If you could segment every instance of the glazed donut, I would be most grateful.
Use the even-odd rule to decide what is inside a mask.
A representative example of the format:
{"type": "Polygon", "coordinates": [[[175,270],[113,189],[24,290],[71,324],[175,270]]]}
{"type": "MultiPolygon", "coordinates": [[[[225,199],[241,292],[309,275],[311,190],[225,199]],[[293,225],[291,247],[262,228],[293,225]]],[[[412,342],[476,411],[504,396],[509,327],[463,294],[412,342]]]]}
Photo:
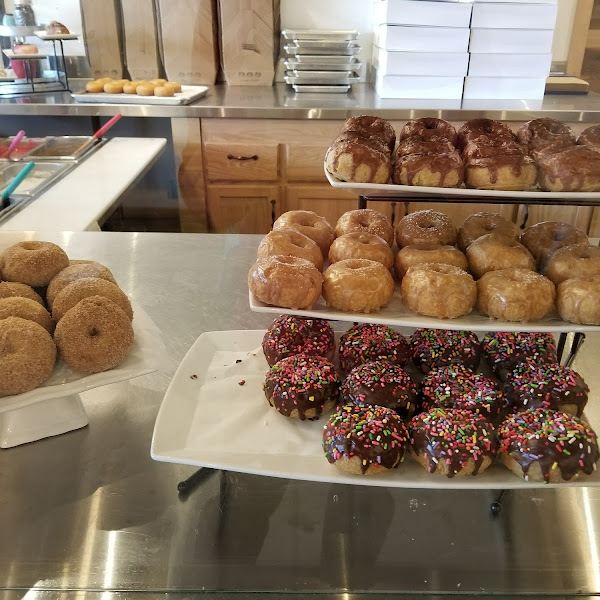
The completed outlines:
{"type": "Polygon", "coordinates": [[[54,299],[65,286],[79,279],[91,277],[103,279],[117,284],[110,270],[103,265],[95,261],[69,261],[69,265],[52,278],[46,291],[46,301],[50,309],[52,309],[54,299]]]}
{"type": "Polygon", "coordinates": [[[43,327],[51,334],[54,332],[54,324],[47,310],[39,303],[31,299],[22,297],[9,297],[0,299],[0,320],[9,317],[18,317],[36,322],[43,327]]]}
{"type": "Polygon", "coordinates": [[[266,304],[294,309],[311,309],[321,295],[323,280],[323,274],[310,262],[299,257],[274,255],[266,258],[258,259],[251,268],[248,275],[248,286],[255,298],[266,304]]]}
{"type": "Polygon", "coordinates": [[[312,211],[304,210],[292,210],[284,213],[277,218],[273,225],[273,230],[282,229],[294,229],[305,235],[314,241],[320,247],[324,260],[328,255],[329,248],[335,236],[333,229],[326,219],[318,215],[312,211]]]}
{"type": "Polygon", "coordinates": [[[377,235],[381,238],[391,247],[394,241],[394,230],[387,217],[378,211],[366,208],[348,211],[341,215],[338,220],[335,227],[335,236],[339,237],[345,234],[356,232],[365,232],[377,235]]]}
{"type": "Polygon", "coordinates": [[[445,475],[450,478],[455,476],[476,475],[486,470],[493,462],[498,446],[493,425],[482,415],[467,410],[434,408],[427,412],[417,415],[409,422],[410,442],[412,453],[417,462],[430,473],[445,475]]]}
{"type": "Polygon", "coordinates": [[[582,131],[578,137],[576,143],[580,145],[587,145],[596,147],[600,147],[600,125],[598,124],[589,127],[582,131]]]}
{"type": "Polygon", "coordinates": [[[164,85],[168,87],[171,87],[175,93],[181,93],[182,91],[182,87],[180,83],[178,82],[173,82],[167,81],[164,85]]]}
{"type": "Polygon", "coordinates": [[[136,87],[136,94],[139,96],[153,96],[156,86],[152,84],[147,83],[145,84],[141,84],[136,87]]]}
{"type": "Polygon", "coordinates": [[[8,317],[0,321],[0,376],[0,396],[20,394],[39,387],[52,373],[56,358],[56,346],[51,336],[46,329],[35,322],[18,317],[8,317]]]}
{"type": "Polygon", "coordinates": [[[400,220],[396,229],[396,242],[400,248],[406,246],[427,243],[431,243],[445,245],[453,245],[456,243],[457,233],[456,228],[449,217],[442,213],[431,210],[421,210],[409,214],[405,216],[400,220]]]}
{"type": "Polygon", "coordinates": [[[91,81],[87,82],[85,88],[87,93],[103,93],[104,91],[104,83],[94,80],[95,81],[91,81]]]}
{"type": "Polygon", "coordinates": [[[575,144],[576,139],[575,135],[569,126],[557,120],[549,118],[539,118],[524,123],[517,131],[517,139],[522,146],[525,147],[530,154],[540,151],[549,146],[554,146],[558,148],[563,147],[565,143],[571,146],[575,144]]]}
{"type": "Polygon", "coordinates": [[[461,126],[457,132],[458,146],[461,149],[465,148],[468,143],[482,136],[486,136],[489,138],[503,138],[510,141],[515,141],[515,136],[509,127],[505,124],[498,121],[485,118],[481,118],[468,121],[461,126]]]}
{"type": "Polygon", "coordinates": [[[554,284],[544,276],[527,269],[511,268],[485,273],[477,283],[477,307],[481,313],[495,319],[506,321],[532,321],[541,319],[548,315],[553,309],[556,294],[554,284]]]}
{"type": "Polygon", "coordinates": [[[568,223],[556,221],[547,221],[538,223],[527,228],[521,236],[520,241],[530,252],[535,260],[538,270],[543,274],[547,263],[555,252],[560,248],[575,244],[588,243],[587,235],[572,225],[568,223]]]}
{"type": "Polygon", "coordinates": [[[364,404],[387,407],[397,412],[403,420],[411,418],[415,412],[417,407],[416,403],[417,393],[416,387],[410,376],[399,365],[391,363],[383,359],[375,361],[363,363],[357,366],[348,373],[341,387],[342,403],[364,404]]]}
{"type": "Polygon", "coordinates": [[[106,82],[103,88],[105,93],[114,94],[118,94],[123,93],[124,83],[117,81],[106,82]]]}
{"type": "Polygon", "coordinates": [[[452,145],[456,145],[457,139],[457,134],[455,128],[451,124],[444,120],[431,117],[426,117],[408,121],[401,130],[400,137],[400,142],[411,137],[418,136],[425,138],[431,137],[450,141],[452,145]]]}
{"type": "Polygon", "coordinates": [[[339,344],[339,361],[342,372],[348,373],[357,366],[364,363],[379,360],[385,360],[390,363],[404,367],[409,361],[411,352],[409,343],[401,333],[384,324],[359,323],[354,325],[341,336],[339,344]]]}
{"type": "Polygon", "coordinates": [[[313,356],[321,356],[332,362],[334,357],[336,345],[334,332],[328,322],[322,319],[308,318],[290,315],[283,315],[274,320],[265,333],[262,343],[262,349],[269,366],[291,355],[300,354],[305,354],[313,356]]]}
{"type": "Polygon", "coordinates": [[[451,364],[430,370],[420,382],[419,395],[420,409],[426,412],[435,407],[446,408],[458,408],[484,415],[488,420],[493,421],[499,417],[506,405],[506,396],[496,381],[480,373],[476,373],[459,364],[451,364]]]}
{"type": "Polygon", "coordinates": [[[305,420],[316,420],[324,413],[329,413],[336,404],[339,396],[340,380],[332,363],[323,357],[305,354],[295,354],[283,359],[271,366],[267,374],[263,385],[263,389],[270,406],[274,407],[283,416],[305,420]]]}
{"type": "Polygon", "coordinates": [[[395,271],[399,279],[403,278],[407,270],[412,266],[427,263],[439,263],[453,265],[466,271],[468,267],[467,257],[459,249],[454,246],[437,244],[420,244],[402,247],[396,255],[394,261],[395,271]]]}
{"type": "Polygon", "coordinates": [[[101,296],[110,300],[119,306],[132,321],[133,317],[133,311],[128,297],[117,285],[109,281],[99,278],[82,278],[68,284],[58,293],[54,299],[52,307],[52,319],[57,322],[75,305],[84,298],[92,296],[101,296]]]}
{"type": "Polygon", "coordinates": [[[464,178],[464,164],[457,151],[446,154],[414,154],[398,156],[393,166],[392,177],[393,183],[400,185],[410,185],[426,187],[436,187],[451,188],[460,187],[464,178]]]}
{"type": "Polygon", "coordinates": [[[2,279],[9,281],[23,283],[33,287],[40,287],[48,285],[50,281],[56,274],[69,265],[68,255],[58,246],[50,242],[38,241],[23,241],[15,244],[6,249],[2,256],[2,279]]]}
{"type": "Polygon", "coordinates": [[[563,412],[542,409],[519,412],[511,415],[497,428],[500,442],[499,453],[500,459],[509,470],[528,481],[536,481],[550,483],[581,480],[594,472],[599,456],[596,434],[586,423],[578,418],[563,412]]]}
{"type": "Polygon", "coordinates": [[[109,299],[99,296],[91,296],[83,299],[67,312],[57,324],[54,337],[59,353],[66,364],[73,369],[87,373],[96,373],[117,367],[125,360],[133,344],[134,333],[131,321],[124,311],[109,299]]]}
{"type": "Polygon", "coordinates": [[[541,408],[562,411],[580,417],[588,401],[589,388],[581,376],[573,370],[557,363],[543,363],[539,364],[531,360],[527,360],[518,364],[509,374],[506,381],[506,387],[513,410],[519,411],[541,408]]]}
{"type": "Polygon", "coordinates": [[[510,239],[519,240],[520,235],[520,231],[517,225],[499,214],[495,214],[487,212],[479,212],[467,217],[458,231],[457,244],[460,250],[465,251],[469,244],[478,238],[489,233],[498,233],[510,239]]]}
{"type": "Polygon", "coordinates": [[[470,159],[465,162],[464,178],[466,187],[472,189],[492,190],[521,191],[529,189],[536,183],[537,173],[535,162],[530,156],[518,154],[508,155],[497,154],[488,158],[470,159]]]}
{"type": "Polygon", "coordinates": [[[469,314],[475,305],[477,294],[477,287],[471,275],[456,266],[436,263],[427,263],[410,267],[401,282],[401,293],[403,303],[411,310],[423,315],[444,319],[457,317],[469,314]]]}
{"type": "Polygon", "coordinates": [[[158,97],[172,97],[175,95],[175,91],[173,87],[165,85],[160,85],[162,86],[157,86],[154,90],[155,95],[158,97]]]}
{"type": "Polygon", "coordinates": [[[390,152],[394,149],[396,138],[395,130],[389,121],[380,118],[375,116],[363,115],[348,118],[343,125],[341,131],[343,133],[350,132],[357,133],[363,137],[380,139],[388,148],[390,152]]]}
{"type": "Polygon", "coordinates": [[[323,294],[327,305],[342,311],[369,313],[380,309],[390,301],[394,292],[394,280],[388,269],[378,262],[366,259],[343,259],[329,266],[324,273],[323,294]]]}
{"type": "Polygon", "coordinates": [[[565,280],[560,283],[557,288],[557,296],[556,303],[558,312],[562,319],[569,322],[590,325],[600,325],[600,275],[591,275],[593,276],[578,277],[565,280]]]}
{"type": "Polygon", "coordinates": [[[44,302],[42,298],[32,287],[22,283],[1,281],[0,284],[0,298],[21,297],[27,298],[35,301],[44,306],[44,302]]]}
{"type": "Polygon", "coordinates": [[[472,371],[476,371],[479,366],[481,354],[480,341],[474,332],[459,330],[455,331],[442,329],[417,328],[410,337],[413,364],[422,372],[426,374],[433,369],[454,364],[458,364],[472,371]]]}
{"type": "Polygon", "coordinates": [[[137,92],[137,88],[140,84],[140,80],[124,83],[123,88],[123,92],[126,94],[135,95],[137,92]]]}
{"type": "Polygon", "coordinates": [[[332,263],[351,258],[358,258],[372,260],[380,263],[390,270],[393,268],[394,256],[390,246],[379,236],[371,233],[355,231],[336,238],[332,244],[329,251],[329,261],[332,263]]]}
{"type": "Polygon", "coordinates": [[[325,164],[327,171],[339,179],[350,182],[383,184],[389,181],[392,171],[392,163],[390,154],[379,149],[377,144],[369,143],[366,139],[362,141],[340,140],[333,143],[328,149],[325,156],[325,164]]]}
{"type": "Polygon", "coordinates": [[[511,268],[517,268],[535,271],[535,260],[527,248],[514,239],[505,237],[499,233],[490,233],[479,237],[467,247],[466,254],[470,271],[477,280],[488,272],[511,268]]]}
{"type": "Polygon", "coordinates": [[[443,137],[415,135],[407,138],[399,142],[394,155],[396,160],[400,157],[413,154],[452,154],[456,152],[456,148],[449,139],[443,137]]]}
{"type": "Polygon", "coordinates": [[[322,270],[323,264],[323,256],[320,248],[313,240],[299,231],[294,229],[282,228],[270,231],[260,242],[257,251],[257,258],[261,259],[276,255],[295,256],[309,261],[314,264],[318,270],[322,270]]]}
{"type": "Polygon", "coordinates": [[[554,252],[545,267],[544,275],[557,285],[563,281],[572,278],[600,275],[600,247],[591,245],[587,243],[581,243],[562,247],[554,252]]]}
{"type": "Polygon", "coordinates": [[[370,475],[384,473],[399,466],[403,460],[408,443],[408,433],[399,415],[393,410],[380,406],[348,404],[340,407],[330,418],[323,431],[322,444],[327,461],[345,472],[360,475],[370,475]]]}
{"type": "Polygon", "coordinates": [[[587,192],[592,192],[600,190],[600,149],[592,146],[574,146],[576,147],[543,157],[538,162],[538,184],[542,190],[554,192],[576,191],[587,192]]]}

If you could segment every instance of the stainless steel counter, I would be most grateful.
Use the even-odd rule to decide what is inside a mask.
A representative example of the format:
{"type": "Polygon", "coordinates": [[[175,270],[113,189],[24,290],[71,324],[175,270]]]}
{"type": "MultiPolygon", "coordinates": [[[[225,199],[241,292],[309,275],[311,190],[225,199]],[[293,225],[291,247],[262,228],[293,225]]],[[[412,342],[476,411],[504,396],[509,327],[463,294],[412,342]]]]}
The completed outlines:
{"type": "MultiPolygon", "coordinates": [[[[109,266],[122,287],[161,327],[170,357],[161,372],[87,392],[82,397],[91,424],[84,429],[0,452],[0,589],[1,599],[102,598],[192,598],[204,596],[244,598],[269,593],[269,597],[328,595],[338,598],[423,595],[520,594],[569,596],[600,594],[600,490],[587,488],[506,492],[501,513],[494,518],[489,511],[497,492],[405,490],[303,482],[207,470],[197,488],[185,497],[177,494],[177,483],[192,474],[193,468],[151,461],[149,452],[154,421],[164,393],[178,364],[199,334],[208,330],[265,328],[271,317],[249,311],[245,279],[260,236],[88,232],[27,234],[60,243],[72,258],[92,258],[109,266]]],[[[22,233],[0,232],[0,249],[24,237],[22,233]]],[[[597,348],[598,338],[585,341],[597,348]]],[[[593,370],[594,357],[584,367],[593,370]]]]}
{"type": "MultiPolygon", "coordinates": [[[[343,119],[356,114],[374,113],[384,118],[401,120],[434,115],[451,121],[485,117],[501,120],[521,121],[542,116],[555,118],[567,122],[597,122],[600,118],[600,95],[592,92],[588,94],[549,94],[541,101],[510,100],[462,101],[432,100],[401,100],[380,98],[370,84],[356,84],[348,94],[314,94],[296,93],[286,84],[278,83],[271,87],[237,86],[220,85],[212,87],[206,97],[190,105],[177,106],[100,104],[76,103],[68,92],[34,95],[24,98],[0,99],[0,115],[71,116],[113,116],[117,109],[126,117],[187,118],[216,117],[286,119],[343,119]]],[[[75,90],[83,88],[85,82],[76,79],[72,84],[75,90]]]]}

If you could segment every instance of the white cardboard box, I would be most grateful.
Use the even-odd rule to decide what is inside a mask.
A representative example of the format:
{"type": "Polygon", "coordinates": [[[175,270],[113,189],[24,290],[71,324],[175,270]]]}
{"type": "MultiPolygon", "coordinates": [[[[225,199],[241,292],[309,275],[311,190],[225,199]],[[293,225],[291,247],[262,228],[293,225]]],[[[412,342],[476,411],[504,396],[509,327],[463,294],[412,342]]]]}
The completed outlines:
{"type": "MultiPolygon", "coordinates": [[[[502,0],[503,3],[519,4],[523,3],[532,4],[548,4],[557,5],[559,0],[502,0]]],[[[472,0],[473,4],[494,3],[498,3],[500,0],[472,0]]]]}
{"type": "Polygon", "coordinates": [[[373,46],[373,66],[380,73],[384,75],[418,75],[460,77],[466,76],[469,63],[469,53],[415,52],[390,51],[373,46]]]}
{"type": "Polygon", "coordinates": [[[374,44],[380,48],[391,50],[413,52],[436,52],[463,53],[468,51],[470,28],[439,27],[417,26],[384,25],[379,25],[374,31],[374,44]]]}
{"type": "Polygon", "coordinates": [[[468,76],[502,76],[525,77],[546,77],[549,75],[552,61],[552,54],[525,54],[491,53],[487,54],[471,53],[469,61],[468,76]]]}
{"type": "Polygon", "coordinates": [[[428,99],[458,99],[462,98],[464,77],[456,77],[417,76],[393,75],[387,75],[376,72],[375,77],[375,89],[378,95],[383,98],[428,99]]]}
{"type": "Polygon", "coordinates": [[[431,0],[375,0],[373,4],[373,25],[387,24],[408,25],[418,25],[468,28],[470,24],[472,4],[463,2],[431,0]]]}
{"type": "Polygon", "coordinates": [[[533,29],[554,29],[556,21],[558,6],[554,4],[542,4],[514,3],[509,6],[505,3],[486,3],[474,5],[472,11],[471,28],[484,28],[533,29]]]}
{"type": "Polygon", "coordinates": [[[519,29],[485,29],[471,28],[470,35],[469,52],[475,53],[547,54],[552,52],[553,30],[519,29]]]}
{"type": "Polygon", "coordinates": [[[463,99],[471,100],[480,99],[535,99],[544,97],[546,77],[533,78],[523,77],[482,77],[466,76],[464,86],[463,99]]]}

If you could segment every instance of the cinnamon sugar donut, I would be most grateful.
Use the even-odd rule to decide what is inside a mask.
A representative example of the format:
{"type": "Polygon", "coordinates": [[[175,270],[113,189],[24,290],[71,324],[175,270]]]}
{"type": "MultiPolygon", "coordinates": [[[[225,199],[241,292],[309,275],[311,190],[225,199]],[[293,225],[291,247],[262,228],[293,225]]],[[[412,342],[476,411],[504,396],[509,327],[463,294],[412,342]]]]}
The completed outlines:
{"type": "Polygon", "coordinates": [[[317,269],[322,270],[323,264],[323,255],[318,245],[310,238],[299,231],[294,229],[282,228],[270,231],[260,242],[257,251],[257,258],[265,258],[275,255],[295,256],[309,261],[313,263],[317,269]]]}
{"type": "Polygon", "coordinates": [[[335,229],[335,236],[339,237],[345,234],[356,232],[365,232],[377,235],[381,238],[391,247],[394,241],[394,230],[387,217],[378,211],[366,208],[348,211],[339,217],[335,229]]]}
{"type": "Polygon", "coordinates": [[[592,192],[600,190],[600,148],[582,145],[543,157],[538,162],[538,184],[542,190],[554,192],[567,192],[571,191],[592,192]]]}
{"type": "Polygon", "coordinates": [[[550,146],[553,146],[558,149],[567,146],[573,146],[576,140],[576,136],[569,126],[555,119],[547,118],[537,118],[529,121],[523,124],[517,131],[517,138],[520,144],[527,149],[527,151],[535,157],[537,152],[542,151],[550,146]]]}
{"type": "Polygon", "coordinates": [[[329,251],[329,262],[333,263],[352,258],[357,258],[373,260],[380,263],[385,266],[388,270],[392,269],[394,261],[394,255],[389,245],[380,237],[372,233],[355,231],[336,238],[332,244],[329,251]]]}
{"type": "Polygon", "coordinates": [[[514,239],[505,237],[499,233],[491,233],[479,237],[467,247],[466,254],[470,271],[477,280],[487,272],[511,268],[520,268],[534,271],[536,265],[533,257],[526,247],[514,239]]]}
{"type": "Polygon", "coordinates": [[[556,304],[558,312],[562,319],[569,322],[590,325],[600,325],[600,275],[589,275],[564,280],[557,287],[557,293],[556,304]]]}
{"type": "Polygon", "coordinates": [[[530,321],[542,319],[553,310],[556,292],[554,285],[550,280],[543,276],[530,270],[524,269],[513,268],[487,272],[477,283],[477,307],[481,313],[495,319],[506,321],[530,321]]]}
{"type": "Polygon", "coordinates": [[[472,276],[461,269],[452,265],[433,263],[411,266],[402,280],[401,287],[402,301],[411,310],[423,315],[444,319],[457,317],[469,314],[472,310],[475,304],[477,296],[477,288],[472,276]]]}
{"type": "Polygon", "coordinates": [[[411,154],[397,157],[393,167],[392,179],[395,184],[402,185],[410,185],[426,187],[434,187],[451,188],[460,187],[464,178],[464,165],[458,151],[446,154],[411,154]]]}
{"type": "Polygon", "coordinates": [[[323,294],[327,305],[342,311],[359,312],[367,313],[379,310],[391,300],[394,292],[394,280],[388,269],[380,263],[365,259],[346,259],[330,265],[324,273],[323,294]]]}
{"type": "Polygon", "coordinates": [[[464,177],[466,188],[488,190],[522,191],[529,189],[536,183],[537,171],[534,160],[527,155],[513,154],[499,154],[486,158],[471,159],[466,161],[464,177]]]}
{"type": "Polygon", "coordinates": [[[576,143],[580,145],[585,145],[597,147],[600,147],[600,124],[599,124],[588,127],[578,136],[576,143]]]}
{"type": "Polygon", "coordinates": [[[490,138],[503,138],[511,141],[515,140],[515,136],[509,127],[505,124],[495,120],[484,118],[479,118],[468,121],[461,126],[457,133],[458,143],[458,148],[463,149],[469,142],[473,141],[482,136],[487,136],[490,138]]]}
{"type": "Polygon", "coordinates": [[[538,223],[527,228],[521,236],[520,241],[530,252],[534,258],[539,271],[544,272],[548,261],[559,248],[570,245],[588,242],[587,235],[572,225],[568,223],[557,221],[547,221],[538,223]]]}
{"type": "Polygon", "coordinates": [[[0,298],[21,297],[28,298],[35,301],[44,306],[44,302],[42,298],[32,287],[22,283],[1,281],[0,284],[0,298]]]}
{"type": "Polygon", "coordinates": [[[396,140],[395,130],[389,121],[375,116],[367,115],[363,115],[348,118],[344,123],[341,130],[342,133],[351,132],[356,133],[364,137],[379,139],[388,147],[389,151],[393,150],[396,140]]]}
{"type": "Polygon", "coordinates": [[[456,228],[449,217],[442,213],[431,210],[421,210],[409,214],[405,216],[400,220],[396,229],[396,241],[399,247],[427,243],[437,243],[443,245],[451,245],[455,244],[457,236],[456,228]]]}
{"type": "Polygon", "coordinates": [[[334,238],[334,230],[324,217],[318,215],[312,211],[304,210],[293,210],[286,212],[279,216],[273,225],[273,230],[284,229],[292,229],[296,230],[312,239],[318,245],[322,252],[323,258],[327,257],[330,246],[334,238]]]}
{"type": "Polygon", "coordinates": [[[40,241],[23,241],[12,245],[5,250],[2,255],[2,279],[9,281],[23,283],[33,287],[40,287],[48,285],[51,279],[63,269],[69,265],[68,255],[57,245],[50,242],[40,241]]]}
{"type": "Polygon", "coordinates": [[[519,240],[520,232],[518,226],[501,215],[487,212],[479,212],[467,217],[458,231],[457,242],[458,248],[464,252],[471,242],[484,235],[491,233],[498,233],[510,239],[519,240]]]}
{"type": "Polygon", "coordinates": [[[381,150],[374,144],[369,144],[364,141],[346,139],[334,142],[328,149],[325,156],[325,164],[327,171],[339,179],[345,181],[359,183],[370,183],[381,184],[388,183],[392,172],[392,163],[390,154],[381,150]]]}
{"type": "Polygon", "coordinates": [[[557,250],[553,254],[547,263],[543,274],[557,285],[563,281],[570,278],[600,275],[600,247],[591,245],[587,243],[581,243],[562,247],[557,250]]]}
{"type": "Polygon", "coordinates": [[[0,298],[0,320],[10,317],[18,317],[36,322],[43,327],[51,334],[54,332],[54,324],[47,310],[40,304],[32,299],[21,297],[0,298]]]}
{"type": "Polygon", "coordinates": [[[294,309],[311,309],[321,295],[323,276],[313,263],[299,257],[274,255],[266,258],[258,259],[251,268],[248,275],[248,285],[255,298],[262,302],[271,305],[294,309]]]}
{"type": "Polygon", "coordinates": [[[459,249],[454,246],[437,244],[419,244],[406,246],[397,253],[394,260],[395,271],[399,279],[403,278],[408,268],[415,265],[427,263],[442,263],[456,266],[466,271],[468,267],[467,257],[459,249]]]}
{"type": "Polygon", "coordinates": [[[408,121],[401,130],[400,137],[401,141],[411,137],[418,136],[425,138],[431,137],[450,141],[454,146],[457,141],[457,134],[455,128],[448,122],[439,118],[429,117],[425,117],[408,121]]]}

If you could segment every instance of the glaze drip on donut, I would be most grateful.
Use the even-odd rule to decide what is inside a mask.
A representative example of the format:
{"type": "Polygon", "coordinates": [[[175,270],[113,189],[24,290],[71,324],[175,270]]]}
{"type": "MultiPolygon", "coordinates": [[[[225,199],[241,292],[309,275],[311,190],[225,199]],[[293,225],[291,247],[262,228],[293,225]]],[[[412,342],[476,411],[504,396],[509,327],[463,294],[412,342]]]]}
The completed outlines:
{"type": "Polygon", "coordinates": [[[564,481],[572,480],[578,473],[593,474],[599,457],[596,434],[587,424],[576,417],[563,412],[541,409],[520,412],[509,416],[498,428],[500,443],[499,453],[503,459],[508,456],[518,463],[522,469],[525,480],[529,480],[528,474],[533,464],[539,464],[545,483],[550,482],[553,471],[558,469],[564,481]]]}
{"type": "Polygon", "coordinates": [[[553,154],[545,156],[538,161],[538,183],[544,191],[600,191],[600,148],[585,145],[575,147],[553,154]]]}
{"type": "Polygon", "coordinates": [[[356,459],[360,466],[359,473],[376,472],[385,469],[397,468],[403,460],[408,439],[406,428],[395,411],[379,406],[349,404],[340,407],[324,427],[322,442],[325,456],[331,465],[338,461],[356,459]]]}
{"type": "Polygon", "coordinates": [[[475,333],[467,331],[458,331],[422,328],[415,330],[411,337],[412,358],[415,365],[422,373],[427,373],[432,369],[454,364],[459,364],[472,371],[476,370],[479,365],[481,354],[480,342],[475,333]]]}
{"type": "Polygon", "coordinates": [[[319,418],[323,411],[329,409],[336,403],[339,396],[340,380],[332,363],[322,357],[303,354],[297,354],[283,359],[271,367],[265,378],[263,389],[270,405],[275,407],[284,417],[296,416],[302,420],[308,419],[313,420],[319,418]]]}
{"type": "Polygon", "coordinates": [[[600,147],[600,124],[594,125],[587,128],[581,133],[577,139],[577,144],[582,145],[587,145],[596,147],[600,147]]]}

